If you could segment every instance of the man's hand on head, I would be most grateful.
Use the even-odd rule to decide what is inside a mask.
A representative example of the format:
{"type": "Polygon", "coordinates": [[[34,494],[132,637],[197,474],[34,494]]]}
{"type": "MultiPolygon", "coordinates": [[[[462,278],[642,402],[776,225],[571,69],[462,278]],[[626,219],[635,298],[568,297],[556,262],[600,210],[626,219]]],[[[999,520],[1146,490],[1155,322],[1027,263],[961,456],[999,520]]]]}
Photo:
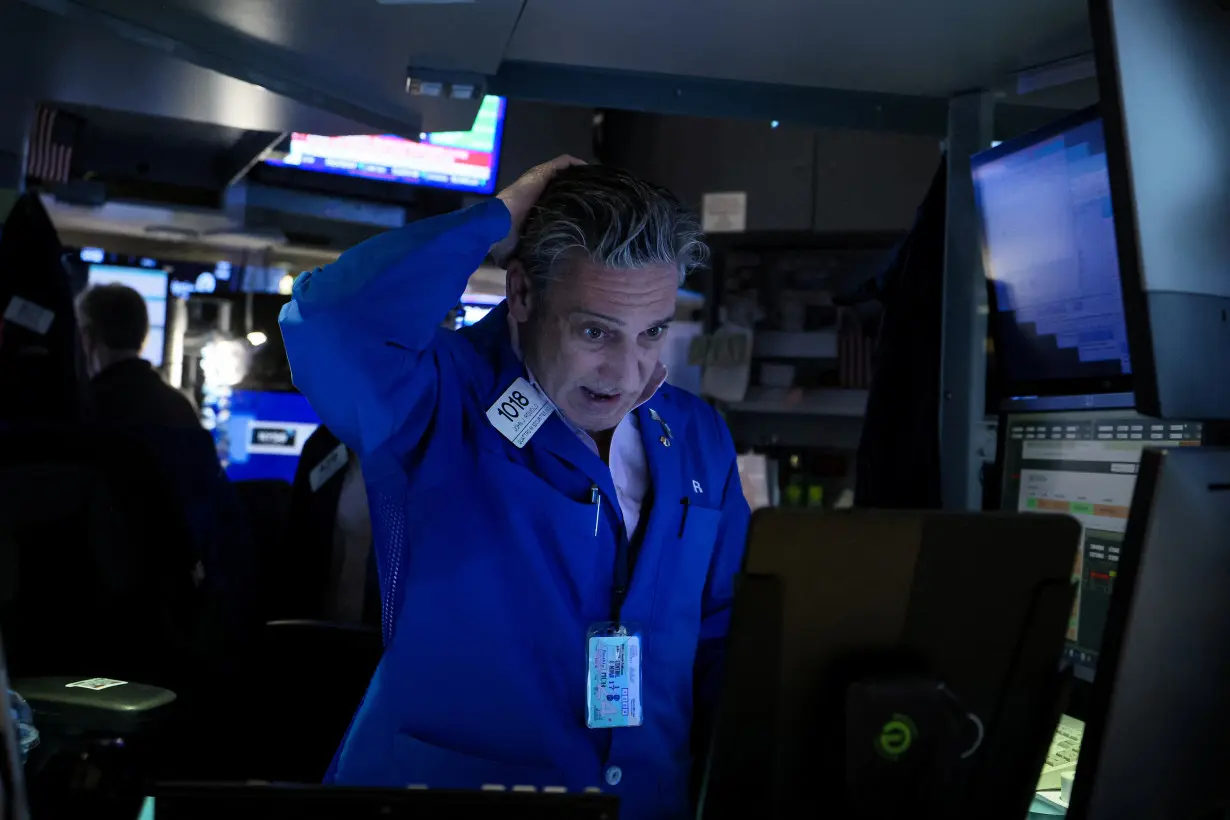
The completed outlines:
{"type": "Polygon", "coordinates": [[[515,248],[520,232],[531,209],[553,176],[562,169],[577,165],[586,165],[584,161],[568,155],[564,155],[534,167],[497,195],[505,204],[511,215],[511,230],[508,236],[492,246],[490,253],[498,266],[506,267],[509,258],[515,248]]]}

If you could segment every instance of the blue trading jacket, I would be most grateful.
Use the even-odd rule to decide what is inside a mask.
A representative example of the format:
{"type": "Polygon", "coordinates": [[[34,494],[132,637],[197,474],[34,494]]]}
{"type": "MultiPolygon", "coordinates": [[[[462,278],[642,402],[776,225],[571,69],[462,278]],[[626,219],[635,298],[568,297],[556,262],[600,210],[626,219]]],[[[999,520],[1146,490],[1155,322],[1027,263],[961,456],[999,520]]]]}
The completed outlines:
{"type": "Polygon", "coordinates": [[[520,451],[491,426],[485,412],[524,369],[509,341],[505,305],[460,333],[438,327],[493,244],[510,231],[510,213],[496,198],[462,211],[412,224],[354,247],[331,265],[301,275],[280,321],[295,381],[332,432],[361,454],[369,495],[382,598],[385,654],[329,772],[331,783],[468,789],[490,784],[603,788],[620,796],[624,818],[678,817],[687,813],[693,711],[706,709],[717,689],[735,574],[741,562],[749,513],[741,489],[731,438],[722,420],[707,404],[667,385],[637,411],[650,469],[652,491],[642,543],[628,545],[609,469],[555,414],[520,451]],[[610,618],[614,565],[621,538],[635,557],[621,619],[643,629],[643,726],[592,731],[586,727],[586,630],[610,618]]]}

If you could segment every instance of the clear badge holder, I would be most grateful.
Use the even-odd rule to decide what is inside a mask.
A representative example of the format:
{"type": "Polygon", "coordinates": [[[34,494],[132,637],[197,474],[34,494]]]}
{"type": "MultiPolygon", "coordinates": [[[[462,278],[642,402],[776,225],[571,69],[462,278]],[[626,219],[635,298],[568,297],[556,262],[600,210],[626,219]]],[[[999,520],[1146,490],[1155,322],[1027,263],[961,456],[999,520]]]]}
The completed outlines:
{"type": "Polygon", "coordinates": [[[587,632],[587,727],[597,729],[635,727],[643,724],[642,680],[643,658],[643,639],[640,630],[630,624],[607,622],[593,625],[587,632]]]}

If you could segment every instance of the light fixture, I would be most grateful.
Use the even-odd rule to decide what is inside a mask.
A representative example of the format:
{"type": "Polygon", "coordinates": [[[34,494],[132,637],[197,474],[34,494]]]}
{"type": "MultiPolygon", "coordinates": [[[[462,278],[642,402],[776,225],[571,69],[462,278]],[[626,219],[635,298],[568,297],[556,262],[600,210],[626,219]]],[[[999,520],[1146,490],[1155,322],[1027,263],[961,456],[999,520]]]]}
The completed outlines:
{"type": "Polygon", "coordinates": [[[267,335],[261,331],[253,331],[247,334],[247,342],[254,347],[258,347],[264,344],[268,341],[267,335]]]}
{"type": "Polygon", "coordinates": [[[780,123],[778,120],[772,120],[770,125],[772,129],[775,129],[779,127],[780,123]]]}
{"type": "Polygon", "coordinates": [[[240,341],[228,339],[218,339],[203,345],[200,354],[200,362],[205,388],[232,387],[241,382],[246,374],[248,363],[247,347],[240,341]]]}

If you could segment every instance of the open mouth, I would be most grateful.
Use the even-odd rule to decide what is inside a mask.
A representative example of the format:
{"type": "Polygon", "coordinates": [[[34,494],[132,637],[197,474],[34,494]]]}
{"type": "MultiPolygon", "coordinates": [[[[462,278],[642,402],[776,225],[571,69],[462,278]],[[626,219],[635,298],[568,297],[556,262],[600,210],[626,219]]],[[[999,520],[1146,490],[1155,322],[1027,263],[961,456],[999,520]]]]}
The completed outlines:
{"type": "Polygon", "coordinates": [[[617,392],[615,393],[603,393],[591,390],[588,388],[583,387],[582,390],[587,399],[593,402],[601,404],[613,404],[618,400],[621,394],[617,392]]]}

